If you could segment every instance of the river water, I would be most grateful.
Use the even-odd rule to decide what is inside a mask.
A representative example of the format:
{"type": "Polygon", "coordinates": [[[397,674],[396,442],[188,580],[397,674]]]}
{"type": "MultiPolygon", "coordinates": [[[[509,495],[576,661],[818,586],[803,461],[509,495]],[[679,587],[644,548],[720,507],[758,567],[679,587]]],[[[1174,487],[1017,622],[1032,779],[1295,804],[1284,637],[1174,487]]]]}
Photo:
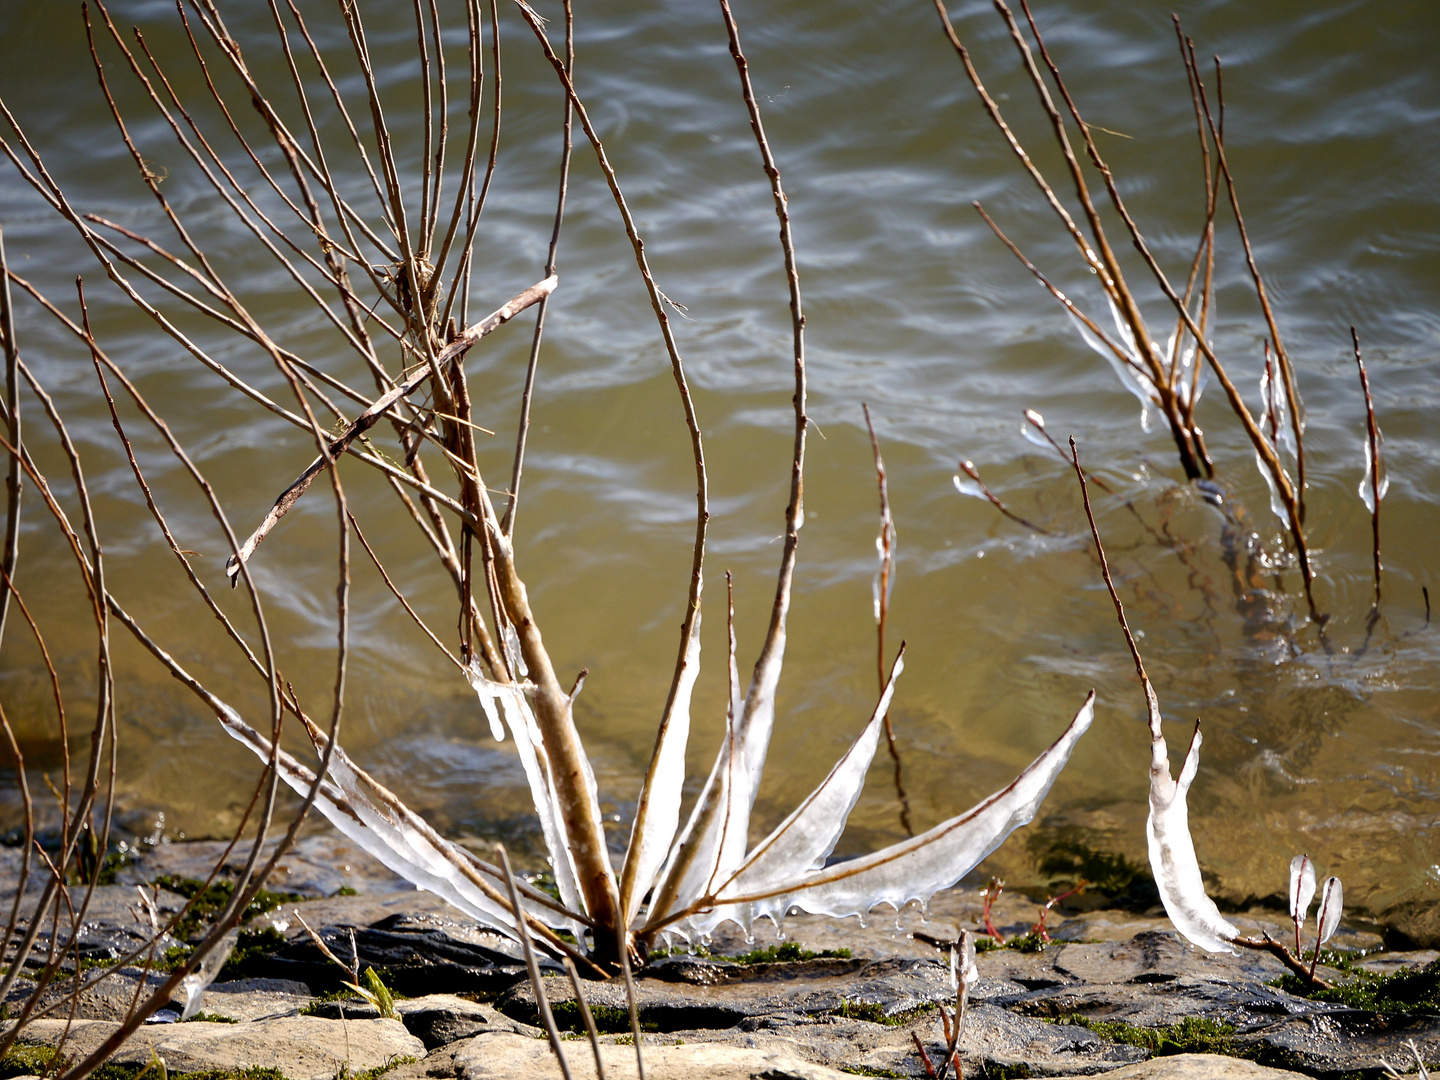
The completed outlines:
{"type": "MultiPolygon", "coordinates": [[[[1224,57],[1228,156],[1308,412],[1309,520],[1324,634],[1313,624],[1243,431],[1213,385],[1199,412],[1238,529],[1185,483],[1167,432],[1142,429],[1137,404],[970,207],[977,198],[1036,263],[1098,316],[1102,303],[1064,235],[979,105],[927,2],[776,3],[737,7],[763,115],[790,199],[808,319],[811,436],[789,652],[756,828],[776,823],[844,750],[875,703],[876,487],[861,405],[870,405],[887,464],[899,549],[888,642],[909,647],[892,715],[915,827],[943,820],[1002,785],[1053,738],[1094,687],[1098,719],[1037,817],[982,869],[1042,887],[1047,857],[1093,849],[1143,862],[1148,750],[1142,696],[1099,576],[1072,473],[1019,434],[1022,410],[1037,409],[1117,494],[1098,493],[1098,522],[1178,753],[1198,717],[1207,736],[1191,816],[1211,890],[1230,901],[1278,893],[1290,855],[1305,850],[1369,910],[1440,895],[1440,631],[1421,589],[1440,586],[1440,314],[1440,17],[1429,3],[1041,1],[1035,13],[1144,233],[1171,274],[1183,276],[1204,216],[1194,119],[1169,13],[1176,6],[1202,57],[1224,57]],[[1392,482],[1383,506],[1384,598],[1372,625],[1370,522],[1358,496],[1365,414],[1348,338],[1353,323],[1365,347],[1392,482]],[[1042,535],[955,490],[959,459],[972,459],[995,494],[1042,535]]],[[[634,210],[661,288],[687,310],[675,323],[705,434],[712,496],[705,649],[688,765],[698,787],[724,726],[723,571],[733,572],[742,672],[759,649],[780,554],[791,436],[789,323],[776,223],[716,6],[625,2],[579,13],[577,80],[634,210]]],[[[576,710],[615,836],[623,841],[670,677],[693,536],[693,474],[675,385],[610,195],[585,143],[578,144],[556,294],[547,325],[517,531],[518,559],[562,682],[589,669],[576,710]]],[[[467,683],[422,637],[357,548],[345,746],[447,834],[539,844],[512,745],[494,743],[467,683]]],[[[0,216],[12,265],[74,313],[73,275],[86,274],[97,332],[205,469],[242,534],[314,453],[309,438],[225,389],[117,294],[79,244],[7,164],[0,168],[0,216]]],[[[155,636],[257,723],[265,716],[264,691],[192,596],[137,493],[85,354],[27,298],[18,299],[25,356],[70,422],[95,500],[114,590],[155,636]]],[[[175,243],[139,180],[96,85],[76,4],[15,0],[0,10],[0,92],[76,205],[175,243]]],[[[166,673],[127,641],[119,642],[119,791],[130,829],[208,837],[232,827],[255,781],[255,764],[166,673]]],[[[560,95],[522,20],[502,5],[503,117],[498,167],[477,249],[471,312],[488,311],[541,276],[553,207],[560,95]]],[[[188,166],[108,42],[106,70],[147,161],[238,294],[286,346],[358,387],[370,384],[358,361],[188,166]]],[[[334,675],[334,502],[317,484],[253,560],[282,670],[315,714],[324,715],[334,675]]],[[[18,579],[69,693],[73,754],[86,752],[96,653],[66,546],[30,488],[18,579]]],[[[390,491],[354,461],[341,472],[362,527],[418,610],[452,642],[455,593],[390,491]]],[[[487,480],[505,489],[530,329],[528,316],[489,339],[467,361],[487,480]]],[[[952,12],[983,76],[1039,165],[1059,183],[1063,168],[1000,20],[976,1],[952,12]]],[[[47,676],[14,614],[0,656],[0,696],[41,792],[62,763],[47,676]]],[[[237,619],[249,609],[222,586],[225,543],[191,484],[134,412],[125,414],[141,462],[182,543],[237,619]]],[[[1230,215],[1221,213],[1215,345],[1253,410],[1264,330],[1230,215]]],[[[413,23],[404,5],[367,4],[371,47],[403,163],[418,170],[413,23]]],[[[136,23],[218,145],[227,135],[204,94],[171,4],[114,3],[116,24],[136,23]]],[[[884,748],[837,855],[857,854],[904,835],[884,748]]],[[[257,75],[295,113],[263,5],[223,5],[257,75]]],[[[261,352],[182,317],[220,359],[276,397],[289,393],[261,352]]],[[[73,485],[33,397],[24,401],[32,449],[73,509],[73,485]]],[[[331,4],[304,7],[332,56],[348,49],[331,4]]],[[[1164,301],[1135,259],[1126,268],[1156,326],[1166,324],[1164,301]]],[[[0,773],[0,827],[19,823],[14,770],[0,773]]]]}

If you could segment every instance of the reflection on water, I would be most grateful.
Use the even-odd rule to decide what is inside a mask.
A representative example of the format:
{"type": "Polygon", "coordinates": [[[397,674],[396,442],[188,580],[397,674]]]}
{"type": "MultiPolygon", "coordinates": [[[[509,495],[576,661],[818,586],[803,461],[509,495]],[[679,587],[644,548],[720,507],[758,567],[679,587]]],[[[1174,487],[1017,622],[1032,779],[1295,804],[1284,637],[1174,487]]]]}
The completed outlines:
{"type": "MultiPolygon", "coordinates": [[[[1205,755],[1191,805],[1200,854],[1218,892],[1233,900],[1276,893],[1291,853],[1305,849],[1363,905],[1440,895],[1435,801],[1440,780],[1440,646],[1420,589],[1437,582],[1440,233],[1440,71],[1432,64],[1440,27],[1429,6],[1209,2],[1179,5],[1201,52],[1225,56],[1229,154],[1309,412],[1310,530],[1327,633],[1310,625],[1246,440],[1213,388],[1200,410],[1227,504],[1182,485],[1166,432],[1141,432],[1134,403],[968,207],[977,198],[1064,290],[1096,305],[1069,246],[975,100],[925,3],[774,4],[737,11],[794,216],[811,336],[812,438],[796,599],[774,745],[757,812],[766,827],[830,766],[874,704],[874,485],[860,402],[869,402],[886,455],[900,551],[888,640],[910,645],[893,714],[918,827],[950,815],[1012,777],[1097,688],[1099,720],[1045,806],[1035,842],[1005,847],[989,867],[1016,882],[1044,880],[1047,841],[1141,861],[1147,754],[1142,701],[1100,581],[1068,467],[1019,437],[1021,411],[1035,407],[1116,490],[1096,505],[1113,566],[1168,720],[1206,725],[1205,755]],[[1387,600],[1369,629],[1370,525],[1358,497],[1363,411],[1347,342],[1352,322],[1365,342],[1393,483],[1384,507],[1387,600]],[[957,459],[973,459],[992,492],[1053,536],[1027,531],[951,485],[957,459]]],[[[665,697],[689,566],[694,482],[672,382],[594,160],[580,152],[542,365],[518,536],[520,561],[562,678],[590,669],[576,712],[621,839],[665,697]]],[[[631,3],[581,15],[578,77],[641,224],[662,288],[689,310],[677,324],[705,430],[712,485],[711,579],[734,570],[742,655],[759,647],[778,558],[789,450],[789,320],[771,210],[715,10],[631,3]]],[[[510,747],[493,744],[470,690],[418,634],[369,566],[356,565],[348,748],[447,832],[511,836],[528,821],[528,794],[510,747]]],[[[1141,224],[1167,266],[1186,263],[1202,217],[1191,107],[1165,6],[1065,0],[1037,12],[1141,224]]],[[[97,330],[209,474],[234,520],[248,529],[311,454],[307,439],[233,398],[103,285],[74,238],[5,167],[0,212],[15,268],[61,299],[79,270],[92,277],[97,330]]],[[[262,695],[191,600],[132,485],[85,358],[31,306],[21,306],[26,355],[67,414],[93,484],[117,592],[186,663],[213,665],[216,692],[263,716],[262,695]]],[[[0,90],[79,204],[125,223],[156,220],[97,92],[74,10],[32,0],[0,11],[0,90]]],[[[172,829],[208,836],[232,825],[254,782],[250,763],[135,646],[121,641],[121,778],[128,807],[164,808],[172,829]]],[[[473,308],[487,310],[537,278],[549,233],[559,97],[518,22],[507,13],[502,155],[478,252],[473,308]]],[[[254,561],[286,673],[305,701],[326,701],[332,672],[333,511],[318,497],[300,504],[254,561]]],[[[296,351],[358,384],[363,372],[177,161],[156,150],[169,197],[198,223],[255,311],[296,351]]],[[[19,574],[83,729],[95,659],[68,551],[31,502],[19,574]]],[[[377,478],[347,469],[348,496],[398,582],[435,626],[450,626],[454,594],[377,478]]],[[[5,640],[0,696],[37,776],[62,767],[44,667],[13,618],[5,640]]],[[[529,331],[511,326],[468,360],[478,422],[500,433],[481,450],[488,476],[505,477],[529,331]]],[[[1045,169],[1060,172],[1001,26],[978,0],[954,12],[988,83],[1045,169]]],[[[1258,400],[1261,326],[1228,221],[1222,227],[1216,343],[1248,401],[1258,400]]],[[[163,446],[136,430],[137,453],[178,534],[219,584],[223,541],[163,446]]],[[[709,619],[689,767],[704,772],[723,724],[723,619],[709,619]]],[[[898,836],[897,802],[879,763],[840,853],[898,836]]],[[[399,96],[412,65],[407,26],[375,11],[371,45],[382,82],[399,96]]],[[[185,55],[166,4],[115,4],[163,55],[185,55]]],[[[282,392],[266,358],[231,344],[222,358],[271,393],[282,392]]],[[[250,63],[267,78],[284,78],[280,54],[257,45],[250,63]]],[[[268,16],[236,5],[231,30],[259,36],[268,16]]],[[[54,477],[66,471],[35,425],[35,452],[54,477]]],[[[0,784],[0,826],[17,821],[10,778],[0,784]]],[[[414,160],[419,132],[396,126],[401,152],[414,160]]],[[[139,124],[139,136],[163,148],[165,132],[139,124]]],[[[176,59],[182,91],[202,89],[176,59]]]]}

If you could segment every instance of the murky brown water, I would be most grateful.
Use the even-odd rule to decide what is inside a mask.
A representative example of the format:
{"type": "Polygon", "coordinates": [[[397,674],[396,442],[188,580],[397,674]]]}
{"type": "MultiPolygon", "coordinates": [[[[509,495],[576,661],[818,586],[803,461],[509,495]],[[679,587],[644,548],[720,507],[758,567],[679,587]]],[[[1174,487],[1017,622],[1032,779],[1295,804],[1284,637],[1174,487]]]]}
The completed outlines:
{"type": "MultiPolygon", "coordinates": [[[[918,826],[940,820],[1003,783],[1057,732],[1094,686],[1098,720],[1033,827],[1002,849],[987,868],[1026,881],[1047,845],[1078,842],[1142,859],[1147,746],[1140,695],[1089,549],[1074,483],[1061,462],[1020,439],[1020,411],[1034,407],[1086,454],[1163,543],[1114,497],[1097,507],[1118,578],[1176,741],[1202,716],[1208,737],[1191,808],[1203,865],[1229,898],[1275,893],[1290,854],[1305,849],[1363,905],[1439,895],[1440,628],[1427,624],[1421,586],[1439,585],[1440,243],[1440,17],[1425,3],[1179,3],[1202,53],[1225,57],[1230,157],[1309,411],[1310,521],[1329,648],[1306,621],[1294,570],[1264,576],[1268,591],[1239,600],[1225,558],[1244,542],[1184,486],[1166,433],[1141,431],[1134,402],[969,208],[976,197],[1065,289],[1095,305],[1070,248],[976,102],[926,3],[743,4],[738,15],[791,201],[809,317],[814,434],[788,663],[759,815],[768,826],[828,769],[873,705],[875,492],[860,404],[869,401],[884,445],[901,548],[889,641],[910,643],[894,716],[918,826]],[[1384,506],[1387,599],[1369,636],[1369,523],[1358,497],[1363,412],[1347,338],[1353,322],[1365,341],[1393,482],[1384,506]],[[999,496],[1054,535],[1028,533],[952,487],[957,458],[972,458],[999,496]]],[[[579,81],[638,216],[662,288],[690,311],[677,325],[706,434],[712,486],[711,607],[689,764],[702,775],[723,723],[722,571],[734,571],[742,655],[758,649],[777,565],[789,450],[789,325],[772,213],[714,8],[625,4],[580,16],[579,81]]],[[[688,450],[671,379],[608,193],[582,145],[545,347],[518,536],[521,564],[561,677],[589,668],[577,715],[611,813],[626,822],[664,700],[686,585],[694,504],[688,450]]],[[[419,635],[357,551],[352,684],[344,739],[352,753],[450,833],[530,835],[527,792],[511,747],[491,741],[470,689],[419,635]]],[[[1165,5],[1065,0],[1037,12],[1081,102],[1103,134],[1131,207],[1170,267],[1186,260],[1202,215],[1189,99],[1165,5]]],[[[307,438],[226,393],[114,294],[72,237],[5,166],[0,172],[0,215],[13,265],[66,304],[81,270],[94,290],[96,328],[205,468],[243,532],[313,453],[307,438]]],[[[130,481],[86,358],[29,304],[22,304],[24,351],[71,421],[96,497],[116,590],[155,635],[250,715],[263,715],[262,695],[187,591],[130,481]]],[[[0,10],[0,91],[80,206],[147,228],[155,216],[100,99],[72,4],[26,0],[0,10]]],[[[253,782],[254,764],[156,665],[122,642],[121,784],[133,825],[163,808],[169,831],[216,835],[231,825],[253,782]]],[[[540,276],[551,210],[558,99],[520,21],[507,11],[502,157],[479,249],[473,308],[488,310],[540,276]]],[[[307,701],[324,702],[333,676],[333,503],[318,488],[275,533],[255,561],[285,673],[307,701]]],[[[293,349],[363,386],[358,366],[189,173],[126,83],[123,100],[176,202],[192,216],[245,299],[293,349]]],[[[18,577],[83,718],[95,657],[65,548],[32,499],[18,577]]],[[[354,466],[343,477],[368,537],[437,628],[452,624],[453,593],[384,486],[354,466]]],[[[482,452],[493,485],[505,478],[529,329],[511,326],[468,361],[479,422],[500,432],[482,452]]],[[[13,617],[0,659],[0,697],[38,774],[60,765],[43,668],[13,617]]],[[[1000,23],[977,1],[955,15],[990,85],[1045,168],[1059,169],[1000,23]]],[[[1223,230],[1217,342],[1248,399],[1258,399],[1260,325],[1229,223],[1223,230]]],[[[1244,437],[1213,386],[1200,413],[1225,484],[1274,555],[1282,545],[1244,437]]],[[[220,583],[222,540],[188,482],[136,424],[140,458],[183,541],[220,583]]],[[[880,760],[840,853],[899,836],[894,794],[880,760]]],[[[115,3],[117,22],[140,22],[187,92],[198,91],[167,3],[115,3]]],[[[374,12],[371,45],[388,86],[409,73],[409,15],[374,12]]],[[[222,358],[277,396],[283,391],[267,359],[231,344],[222,358]]],[[[33,451],[57,478],[65,468],[35,419],[33,451]]],[[[16,823],[13,773],[0,773],[0,826],[16,823]]],[[[249,59],[266,79],[283,77],[275,48],[255,46],[249,59]]],[[[232,30],[259,34],[269,16],[236,8],[232,30]]]]}

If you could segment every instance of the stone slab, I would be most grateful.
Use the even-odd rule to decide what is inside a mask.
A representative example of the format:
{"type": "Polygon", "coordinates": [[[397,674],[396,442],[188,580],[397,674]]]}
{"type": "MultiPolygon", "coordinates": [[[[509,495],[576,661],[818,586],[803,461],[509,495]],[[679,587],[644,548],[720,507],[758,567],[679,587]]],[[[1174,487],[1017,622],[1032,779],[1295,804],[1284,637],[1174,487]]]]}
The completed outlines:
{"type": "MultiPolygon", "coordinates": [[[[642,1045],[646,1077],[651,1080],[783,1080],[851,1080],[852,1074],[765,1050],[711,1043],[678,1045],[642,1045]]],[[[562,1077],[562,1073],[552,1053],[549,1041],[504,1033],[476,1036],[455,1054],[456,1073],[464,1080],[525,1080],[562,1077]]],[[[635,1047],[610,1043],[600,1047],[606,1074],[610,1080],[630,1080],[637,1075],[635,1047]]],[[[583,1041],[568,1041],[563,1044],[573,1080],[593,1080],[597,1075],[590,1045],[583,1041]]]]}
{"type": "Polygon", "coordinates": [[[1184,1054],[1152,1059],[1122,1068],[1108,1074],[1107,1080],[1298,1080],[1299,1074],[1269,1067],[1244,1059],[1219,1055],[1197,1054],[1184,1054]]]}
{"type": "MultiPolygon", "coordinates": [[[[238,1024],[203,1022],[147,1025],[137,1030],[111,1060],[120,1064],[142,1064],[150,1062],[152,1047],[172,1073],[251,1068],[277,1068],[290,1080],[334,1080],[343,1064],[351,1074],[385,1066],[403,1057],[422,1058],[427,1054],[423,1043],[395,1020],[339,1021],[301,1016],[238,1024]]],[[[76,1021],[63,1042],[66,1055],[80,1059],[97,1049],[120,1025],[104,1021],[76,1021]]],[[[66,1033],[64,1020],[40,1020],[25,1027],[24,1042],[57,1046],[66,1033]]]]}

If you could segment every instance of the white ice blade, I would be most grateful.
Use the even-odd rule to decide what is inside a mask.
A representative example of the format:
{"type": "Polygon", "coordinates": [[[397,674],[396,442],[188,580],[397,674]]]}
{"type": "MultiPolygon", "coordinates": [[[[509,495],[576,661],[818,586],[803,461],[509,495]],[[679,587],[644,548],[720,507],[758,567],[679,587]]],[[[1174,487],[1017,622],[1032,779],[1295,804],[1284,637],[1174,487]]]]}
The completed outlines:
{"type": "MultiPolygon", "coordinates": [[[[563,820],[555,793],[548,756],[532,708],[520,685],[499,683],[487,679],[477,671],[472,671],[468,677],[478,696],[490,699],[490,709],[497,707],[512,734],[540,824],[561,903],[575,911],[585,911],[563,820]]],[[[593,777],[588,777],[593,803],[595,799],[593,777]]]]}
{"type": "MultiPolygon", "coordinates": [[[[733,798],[735,781],[744,775],[736,732],[736,722],[744,706],[740,699],[732,596],[727,615],[729,687],[725,735],[710,773],[683,831],[671,848],[659,878],[661,883],[648,918],[685,908],[705,891],[720,873],[726,838],[730,833],[729,851],[736,850],[732,830],[727,827],[728,819],[742,804],[748,821],[748,797],[738,800],[733,798]]],[[[743,856],[744,832],[741,828],[740,848],[729,868],[733,869],[743,856]]]]}
{"type": "Polygon", "coordinates": [[[1269,496],[1269,505],[1272,513],[1284,524],[1288,526],[1289,522],[1288,514],[1282,501],[1275,480],[1261,455],[1257,451],[1255,458],[1257,468],[1267,485],[1269,496]]]}
{"type": "MultiPolygon", "coordinates": [[[[375,806],[363,792],[346,793],[332,778],[321,779],[314,806],[344,835],[415,887],[432,892],[479,923],[513,937],[517,934],[510,909],[490,898],[458,869],[472,864],[467,854],[444,839],[396,800],[398,811],[375,806]],[[389,820],[397,816],[410,819],[410,828],[403,832],[389,820]]],[[[226,731],[263,760],[270,760],[271,742],[243,721],[234,710],[215,699],[210,701],[226,731]]],[[[282,750],[276,759],[282,781],[304,797],[317,784],[314,773],[282,750]]],[[[527,911],[552,928],[573,930],[579,923],[543,906],[525,904],[527,911]]],[[[349,765],[343,771],[354,774],[383,791],[359,770],[349,765]]],[[[344,752],[338,746],[331,762],[344,752]]]]}
{"type": "Polygon", "coordinates": [[[1319,941],[1322,945],[1330,939],[1338,928],[1343,908],[1343,889],[1339,877],[1330,876],[1324,883],[1318,917],[1318,933],[1319,941]]]}
{"type": "Polygon", "coordinates": [[[188,1021],[199,1012],[202,1004],[204,991],[214,982],[235,948],[239,932],[238,928],[230,931],[206,956],[199,966],[181,981],[180,993],[183,1003],[180,1021],[188,1021]]]}
{"type": "Polygon", "coordinates": [[[624,925],[629,926],[635,917],[643,898],[653,886],[678,829],[685,774],[685,757],[691,720],[690,710],[693,691],[700,669],[701,643],[700,631],[701,615],[697,607],[682,669],[668,714],[663,717],[651,766],[636,811],[623,877],[629,888],[622,898],[624,925]]]}
{"type": "Polygon", "coordinates": [[[1129,358],[1130,363],[1122,360],[1111,346],[1093,333],[1085,323],[1072,312],[1067,311],[1076,330],[1087,345],[1109,363],[1123,387],[1137,398],[1145,409],[1154,402],[1153,388],[1148,377],[1141,375],[1134,365],[1139,363],[1138,355],[1134,349],[1133,336],[1115,308],[1114,303],[1110,302],[1111,311],[1122,331],[1120,341],[1116,343],[1129,358]]]}
{"type": "Polygon", "coordinates": [[[878,703],[862,733],[821,784],[764,840],[751,852],[733,878],[718,891],[721,897],[764,891],[802,874],[821,869],[842,833],[847,820],[861,792],[903,664],[903,651],[895,662],[878,703]]]}
{"type": "Polygon", "coordinates": [[[964,813],[945,821],[922,834],[863,857],[800,876],[760,894],[747,894],[732,901],[738,907],[748,907],[755,913],[781,919],[790,907],[833,917],[864,916],[874,907],[888,903],[897,909],[912,901],[926,902],[939,890],[953,885],[1000,845],[1013,830],[1031,820],[1093,718],[1093,691],[1063,734],[1008,786],[964,813]]]}
{"type": "Polygon", "coordinates": [[[1289,911],[1292,920],[1303,926],[1308,917],[1308,912],[1316,890],[1316,876],[1313,863],[1309,860],[1307,855],[1302,854],[1294,857],[1290,865],[1289,878],[1289,911]]]}
{"type": "Polygon", "coordinates": [[[988,502],[985,493],[977,482],[969,477],[956,473],[952,478],[956,490],[962,495],[979,499],[988,502]]]}
{"type": "Polygon", "coordinates": [[[1187,792],[1198,770],[1201,736],[1198,723],[1178,781],[1171,778],[1165,742],[1157,733],[1152,744],[1152,762],[1150,772],[1150,807],[1146,827],[1150,865],[1166,911],[1175,928],[1192,943],[1209,952],[1235,952],[1229,941],[1240,935],[1238,929],[1224,918],[1206,893],[1188,825],[1187,792]]]}

